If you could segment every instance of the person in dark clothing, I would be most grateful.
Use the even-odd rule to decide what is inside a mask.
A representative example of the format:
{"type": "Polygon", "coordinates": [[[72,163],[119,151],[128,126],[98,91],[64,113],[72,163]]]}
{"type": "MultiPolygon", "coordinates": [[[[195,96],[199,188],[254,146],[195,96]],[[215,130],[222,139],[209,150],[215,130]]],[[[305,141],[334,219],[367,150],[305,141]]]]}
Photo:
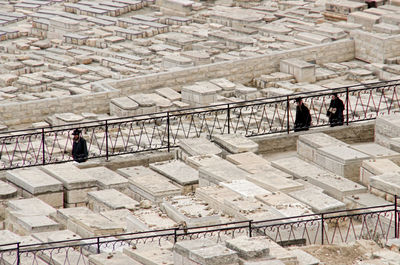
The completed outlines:
{"type": "Polygon", "coordinates": [[[308,130],[311,124],[311,120],[312,120],[309,109],[303,104],[302,97],[301,99],[300,97],[296,99],[297,106],[296,109],[296,115],[294,129],[295,132],[300,131],[304,131],[308,130]]]}
{"type": "Polygon", "coordinates": [[[337,93],[332,93],[332,97],[327,114],[331,127],[343,125],[344,119],[343,113],[344,109],[344,105],[343,101],[339,98],[338,99],[337,93]]]}
{"type": "Polygon", "coordinates": [[[72,154],[73,160],[79,163],[81,163],[87,161],[88,157],[88,154],[86,140],[83,138],[82,138],[80,134],[82,132],[78,129],[75,129],[72,133],[73,137],[73,141],[72,154]]]}

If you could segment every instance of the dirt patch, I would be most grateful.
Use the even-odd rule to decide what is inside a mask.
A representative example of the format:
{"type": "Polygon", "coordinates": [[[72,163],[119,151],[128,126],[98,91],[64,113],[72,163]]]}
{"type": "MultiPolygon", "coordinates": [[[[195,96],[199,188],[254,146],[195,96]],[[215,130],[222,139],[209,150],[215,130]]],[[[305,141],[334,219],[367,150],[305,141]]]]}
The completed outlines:
{"type": "Polygon", "coordinates": [[[300,248],[304,251],[319,259],[323,263],[327,265],[336,265],[340,264],[347,265],[351,265],[356,263],[359,261],[370,259],[373,252],[382,249],[373,241],[361,240],[352,244],[346,245],[324,245],[326,246],[317,245],[307,246],[300,248]]]}

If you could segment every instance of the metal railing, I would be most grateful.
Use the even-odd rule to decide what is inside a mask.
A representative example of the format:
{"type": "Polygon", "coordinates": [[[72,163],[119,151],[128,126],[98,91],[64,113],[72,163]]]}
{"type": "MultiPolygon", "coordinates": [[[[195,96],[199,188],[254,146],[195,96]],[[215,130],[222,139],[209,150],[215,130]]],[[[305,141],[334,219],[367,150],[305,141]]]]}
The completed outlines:
{"type": "Polygon", "coordinates": [[[43,261],[49,264],[88,264],[88,256],[93,254],[106,253],[117,251],[129,252],[140,248],[144,245],[163,246],[163,244],[171,244],[184,240],[192,240],[200,238],[206,238],[219,242],[239,236],[265,236],[284,246],[296,244],[304,245],[311,244],[326,244],[347,243],[362,239],[368,239],[381,243],[385,243],[392,238],[399,238],[399,217],[400,213],[397,202],[398,198],[394,195],[394,203],[380,206],[337,211],[261,221],[241,221],[214,225],[182,228],[175,228],[123,234],[43,243],[33,244],[16,243],[0,245],[0,264],[39,264],[43,261]]]}
{"type": "Polygon", "coordinates": [[[400,111],[398,87],[400,80],[392,81],[382,82],[302,93],[298,93],[282,97],[273,97],[233,103],[221,104],[200,108],[183,109],[137,116],[62,125],[38,129],[24,130],[0,133],[0,169],[4,170],[8,169],[65,162],[72,160],[71,154],[72,146],[72,128],[79,128],[83,130],[83,135],[88,144],[89,158],[108,158],[112,156],[154,150],[165,149],[169,151],[178,144],[180,139],[201,136],[211,137],[217,134],[239,133],[249,137],[253,136],[280,133],[289,133],[293,130],[296,108],[295,99],[300,96],[309,108],[312,116],[311,127],[330,126],[326,113],[329,107],[331,92],[337,92],[339,97],[343,99],[345,105],[344,118],[345,125],[352,123],[374,119],[378,116],[400,111]]]}

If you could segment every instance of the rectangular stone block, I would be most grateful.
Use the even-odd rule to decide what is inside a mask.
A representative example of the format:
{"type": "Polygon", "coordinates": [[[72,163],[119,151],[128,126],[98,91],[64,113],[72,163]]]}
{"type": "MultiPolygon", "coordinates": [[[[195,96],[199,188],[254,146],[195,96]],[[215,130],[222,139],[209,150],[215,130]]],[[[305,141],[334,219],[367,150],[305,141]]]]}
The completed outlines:
{"type": "Polygon", "coordinates": [[[97,189],[97,187],[93,187],[89,188],[77,189],[68,190],[64,190],[64,202],[67,204],[75,204],[82,203],[86,204],[88,200],[87,194],[89,193],[87,192],[96,191],[97,189]]]}
{"type": "Polygon", "coordinates": [[[397,152],[385,147],[375,143],[366,143],[364,144],[360,144],[352,145],[351,148],[366,154],[370,156],[373,159],[388,159],[396,163],[396,164],[400,164],[400,153],[397,152]]]}
{"type": "Polygon", "coordinates": [[[105,189],[107,190],[93,191],[88,193],[88,207],[95,212],[105,211],[110,210],[124,209],[135,210],[139,206],[139,202],[136,201],[124,194],[114,189],[105,189]]]}
{"type": "Polygon", "coordinates": [[[97,180],[97,185],[98,185],[100,189],[115,189],[121,192],[124,192],[128,187],[128,180],[124,177],[113,171],[105,167],[95,167],[91,168],[83,169],[81,170],[86,173],[92,177],[93,178],[97,180]]]}
{"type": "Polygon", "coordinates": [[[235,154],[245,152],[257,152],[258,150],[258,144],[246,137],[242,135],[236,134],[222,134],[220,135],[214,135],[213,138],[215,142],[230,152],[235,154]]]}
{"type": "Polygon", "coordinates": [[[347,144],[335,138],[323,133],[313,133],[311,134],[304,134],[299,136],[297,143],[297,154],[303,158],[307,160],[315,162],[315,155],[318,148],[330,146],[348,146],[347,144]]]}

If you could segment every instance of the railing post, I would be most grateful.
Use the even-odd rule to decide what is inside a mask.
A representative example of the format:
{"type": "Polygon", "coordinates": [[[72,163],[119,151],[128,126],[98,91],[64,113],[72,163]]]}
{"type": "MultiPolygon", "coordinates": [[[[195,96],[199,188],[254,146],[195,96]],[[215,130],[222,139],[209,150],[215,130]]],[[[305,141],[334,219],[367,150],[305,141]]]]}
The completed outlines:
{"type": "Polygon", "coordinates": [[[110,160],[109,159],[109,150],[108,143],[109,139],[107,138],[109,138],[108,131],[108,122],[106,119],[105,124],[105,129],[106,145],[106,161],[110,160]]]}
{"type": "Polygon", "coordinates": [[[230,134],[230,104],[227,104],[227,115],[228,129],[228,134],[230,134]]]}
{"type": "Polygon", "coordinates": [[[287,103],[286,101],[287,105],[287,125],[286,123],[287,127],[287,132],[289,135],[290,130],[289,117],[290,119],[289,110],[290,112],[289,100],[289,96],[287,96],[287,101],[286,99],[287,103]]]}
{"type": "Polygon", "coordinates": [[[397,195],[394,195],[394,203],[395,219],[395,238],[399,238],[399,224],[398,226],[399,221],[399,217],[397,201],[397,195]]]}
{"type": "Polygon", "coordinates": [[[20,265],[20,242],[18,242],[17,245],[17,265],[20,265]]]}
{"type": "Polygon", "coordinates": [[[249,220],[248,226],[249,232],[249,237],[252,237],[252,220],[249,220]]]}
{"type": "Polygon", "coordinates": [[[100,254],[100,239],[101,238],[97,237],[97,254],[100,254]]]}
{"type": "Polygon", "coordinates": [[[321,243],[323,246],[324,242],[324,231],[325,233],[324,228],[324,215],[322,212],[321,217],[321,243]]]}
{"type": "Polygon", "coordinates": [[[348,127],[349,123],[349,89],[347,86],[346,91],[346,124],[348,127]]]}
{"type": "Polygon", "coordinates": [[[45,138],[44,129],[43,127],[41,131],[42,141],[42,163],[44,166],[46,162],[45,157],[45,138]]]}
{"type": "Polygon", "coordinates": [[[168,110],[167,112],[167,142],[168,152],[170,152],[170,114],[168,110]]]}
{"type": "Polygon", "coordinates": [[[178,242],[177,241],[177,232],[178,228],[174,228],[174,243],[178,242]]]}

